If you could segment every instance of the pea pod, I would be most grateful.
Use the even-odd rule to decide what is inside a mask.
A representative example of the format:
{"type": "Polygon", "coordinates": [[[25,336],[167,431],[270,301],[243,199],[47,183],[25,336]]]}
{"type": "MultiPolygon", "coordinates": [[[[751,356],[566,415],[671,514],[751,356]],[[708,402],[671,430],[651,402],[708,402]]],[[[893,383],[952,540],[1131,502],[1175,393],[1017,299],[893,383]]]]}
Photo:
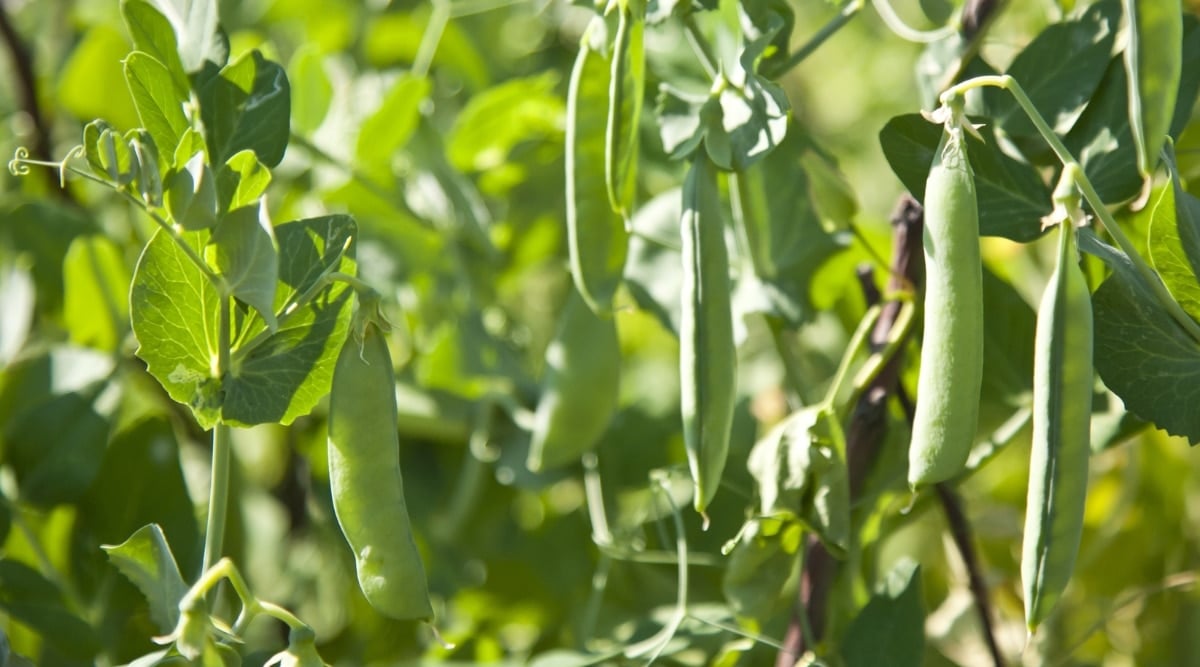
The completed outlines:
{"type": "Polygon", "coordinates": [[[953,476],[964,468],[977,426],[983,364],[982,270],[979,246],[978,213],[974,181],[962,128],[950,121],[945,127],[926,183],[923,242],[925,261],[924,327],[917,399],[909,456],[908,481],[912,487],[940,482],[953,476]]]}
{"type": "Polygon", "coordinates": [[[1031,632],[1045,619],[1065,589],[1073,569],[1080,542],[1087,488],[1093,372],[1093,325],[1090,292],[1077,260],[1071,222],[1061,222],[1058,262],[1039,307],[1035,341],[1033,439],[1021,568],[1027,624],[1031,632]]]}
{"type": "Polygon", "coordinates": [[[366,322],[359,335],[348,337],[339,354],[333,374],[328,423],[328,469],[336,518],[354,554],[359,585],[370,604],[384,615],[399,619],[432,619],[425,574],[407,513],[400,467],[395,390],[392,362],[383,334],[373,322],[366,322]]]}
{"type": "Polygon", "coordinates": [[[636,169],[638,150],[638,123],[644,96],[644,47],[643,42],[644,22],[640,14],[644,11],[642,0],[620,0],[618,10],[618,23],[612,48],[611,75],[609,82],[609,101],[606,131],[605,180],[612,210],[626,219],[632,211],[636,187],[636,169]]]}
{"type": "Polygon", "coordinates": [[[691,474],[696,485],[694,504],[697,511],[703,513],[715,494],[720,482],[727,457],[736,393],[736,352],[733,338],[729,262],[719,198],[716,168],[703,150],[698,151],[684,183],[681,222],[683,272],[680,331],[681,391],[683,432],[691,474]]]}
{"type": "Polygon", "coordinates": [[[577,292],[573,289],[561,316],[558,329],[546,352],[546,368],[542,384],[543,390],[536,411],[527,467],[533,471],[577,461],[581,455],[591,449],[603,434],[617,409],[619,384],[620,351],[615,321],[611,318],[598,317],[591,311],[577,292]]]}
{"type": "Polygon", "coordinates": [[[1158,154],[1165,141],[1172,122],[1182,73],[1183,12],[1180,0],[1123,0],[1129,42],[1124,52],[1129,84],[1129,109],[1130,127],[1137,152],[1138,168],[1143,176],[1150,174],[1158,160],[1158,154]]]}

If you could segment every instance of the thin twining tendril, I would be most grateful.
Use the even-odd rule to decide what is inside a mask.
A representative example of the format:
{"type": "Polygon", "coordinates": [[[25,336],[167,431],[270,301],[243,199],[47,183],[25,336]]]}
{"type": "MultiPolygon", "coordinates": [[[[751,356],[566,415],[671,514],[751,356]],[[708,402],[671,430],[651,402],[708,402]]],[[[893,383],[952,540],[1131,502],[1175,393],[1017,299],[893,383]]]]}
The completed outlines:
{"type": "Polygon", "coordinates": [[[28,161],[30,154],[28,149],[22,146],[16,149],[14,158],[8,164],[8,170],[15,176],[24,176],[29,174],[31,170],[28,161]]]}

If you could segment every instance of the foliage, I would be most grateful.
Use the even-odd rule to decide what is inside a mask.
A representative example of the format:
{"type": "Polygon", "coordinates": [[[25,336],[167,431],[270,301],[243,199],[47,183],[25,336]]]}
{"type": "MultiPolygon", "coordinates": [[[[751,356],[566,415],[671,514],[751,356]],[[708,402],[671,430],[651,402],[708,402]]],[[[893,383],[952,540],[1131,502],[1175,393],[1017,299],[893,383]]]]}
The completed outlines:
{"type": "MultiPolygon", "coordinates": [[[[913,31],[886,2],[827,5],[781,0],[364,3],[116,0],[112,2],[14,3],[1,8],[12,75],[0,79],[1,149],[15,156],[0,187],[0,663],[48,665],[518,663],[774,664],[780,652],[806,664],[1085,664],[1190,664],[1200,659],[1195,639],[1195,524],[1200,323],[1200,20],[1168,0],[1064,2],[967,21],[984,3],[905,2],[898,11],[945,27],[913,31]],[[919,250],[910,276],[888,261],[887,209],[904,188],[921,202],[945,125],[959,133],[973,173],[982,240],[983,372],[977,433],[966,466],[947,482],[915,492],[905,484],[913,396],[922,362],[919,250]],[[1089,395],[1053,398],[1091,409],[1086,505],[1078,518],[1083,539],[1065,592],[1026,645],[1020,555],[1035,407],[1055,414],[1034,377],[1035,304],[1062,257],[1044,225],[1074,223],[1092,299],[1096,379],[1089,395]],[[373,527],[420,551],[434,619],[410,619],[363,595],[354,565],[379,562],[349,550],[329,489],[341,472],[325,448],[336,359],[355,360],[368,325],[394,369],[404,519],[373,527]]],[[[361,477],[399,482],[393,462],[370,460],[361,477]]]]}

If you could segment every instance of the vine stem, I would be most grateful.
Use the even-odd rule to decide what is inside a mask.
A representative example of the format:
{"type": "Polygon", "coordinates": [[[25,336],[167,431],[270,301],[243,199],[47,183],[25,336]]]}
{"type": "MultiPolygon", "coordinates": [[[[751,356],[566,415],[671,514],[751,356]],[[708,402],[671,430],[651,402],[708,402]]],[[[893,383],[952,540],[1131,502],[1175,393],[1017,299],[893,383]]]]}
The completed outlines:
{"type": "Polygon", "coordinates": [[[864,0],[851,0],[842,6],[838,14],[823,26],[803,45],[791,54],[785,62],[772,70],[770,74],[775,77],[781,76],[804,60],[852,19],[864,7],[864,0]]]}
{"type": "Polygon", "coordinates": [[[987,86],[1000,88],[1009,92],[1014,98],[1062,163],[1064,170],[1079,188],[1096,216],[1124,254],[1128,256],[1139,275],[1177,324],[1195,340],[1200,342],[1200,325],[1188,315],[1174,299],[1157,275],[1141,256],[1110,213],[1081,166],[1034,106],[1019,83],[1008,74],[976,77],[947,89],[941,96],[941,104],[947,104],[972,89],[987,86]]]}
{"type": "MultiPolygon", "coordinates": [[[[207,571],[214,567],[221,558],[226,525],[231,467],[231,428],[223,422],[218,422],[213,430],[212,445],[212,466],[210,492],[203,559],[203,571],[207,571]]],[[[222,379],[230,367],[230,297],[222,295],[219,304],[220,311],[217,376],[222,379]]]]}

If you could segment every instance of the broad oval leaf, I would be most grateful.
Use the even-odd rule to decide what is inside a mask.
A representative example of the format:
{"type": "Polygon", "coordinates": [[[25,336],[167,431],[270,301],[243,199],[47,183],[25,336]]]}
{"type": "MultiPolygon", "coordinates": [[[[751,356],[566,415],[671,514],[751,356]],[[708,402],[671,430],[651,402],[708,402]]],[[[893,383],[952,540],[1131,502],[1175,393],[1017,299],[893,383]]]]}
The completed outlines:
{"type": "Polygon", "coordinates": [[[220,70],[219,74],[207,82],[200,93],[200,104],[211,164],[220,164],[235,154],[246,149],[253,150],[264,165],[274,167],[281,161],[288,142],[290,125],[290,87],[285,70],[280,65],[265,58],[257,51],[251,51],[220,70]]]}

